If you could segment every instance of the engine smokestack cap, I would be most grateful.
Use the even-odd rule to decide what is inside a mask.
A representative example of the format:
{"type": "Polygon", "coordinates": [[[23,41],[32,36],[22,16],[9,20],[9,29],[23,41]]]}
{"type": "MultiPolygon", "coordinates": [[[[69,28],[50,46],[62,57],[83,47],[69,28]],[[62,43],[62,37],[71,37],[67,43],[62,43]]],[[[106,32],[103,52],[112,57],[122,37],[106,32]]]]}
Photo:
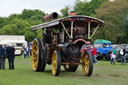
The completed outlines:
{"type": "Polygon", "coordinates": [[[76,15],[76,12],[74,11],[70,11],[69,15],[72,16],[76,15]]]}

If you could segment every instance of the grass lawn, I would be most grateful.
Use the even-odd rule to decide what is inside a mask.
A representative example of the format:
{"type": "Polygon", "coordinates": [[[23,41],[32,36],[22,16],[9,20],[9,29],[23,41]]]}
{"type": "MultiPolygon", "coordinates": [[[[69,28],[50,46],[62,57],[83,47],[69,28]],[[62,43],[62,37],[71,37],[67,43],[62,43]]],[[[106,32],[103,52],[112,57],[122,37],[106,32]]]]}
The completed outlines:
{"type": "Polygon", "coordinates": [[[116,65],[111,65],[109,61],[98,61],[98,64],[94,65],[94,68],[93,73],[91,77],[86,77],[82,75],[81,65],[76,72],[65,72],[63,68],[64,67],[61,67],[61,71],[59,76],[58,77],[52,76],[51,69],[51,65],[47,65],[46,67],[46,71],[44,72],[34,72],[32,69],[31,60],[30,58],[22,59],[21,57],[17,56],[15,60],[15,70],[9,70],[8,67],[8,63],[6,59],[6,69],[4,70],[0,70],[0,85],[128,85],[128,62],[127,65],[123,66],[122,67],[120,63],[116,63],[116,65]]]}

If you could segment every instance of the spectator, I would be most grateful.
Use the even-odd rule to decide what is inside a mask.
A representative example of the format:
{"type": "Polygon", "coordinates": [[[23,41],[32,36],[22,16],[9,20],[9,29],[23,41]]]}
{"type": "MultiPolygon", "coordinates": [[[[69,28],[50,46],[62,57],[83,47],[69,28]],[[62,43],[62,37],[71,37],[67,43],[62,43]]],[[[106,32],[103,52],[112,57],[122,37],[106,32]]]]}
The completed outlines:
{"type": "Polygon", "coordinates": [[[117,46],[116,45],[113,49],[113,54],[117,55],[117,51],[116,50],[117,46]]]}
{"type": "Polygon", "coordinates": [[[115,60],[116,56],[113,51],[112,49],[110,56],[111,57],[110,61],[111,59],[111,64],[114,64],[115,66],[115,60]]]}
{"type": "Polygon", "coordinates": [[[21,49],[21,54],[22,58],[25,58],[25,47],[24,45],[21,49]]]}
{"type": "Polygon", "coordinates": [[[10,69],[14,70],[14,65],[15,53],[15,48],[11,46],[9,46],[6,48],[7,52],[6,50],[7,53],[9,65],[9,69],[12,70],[10,69]]]}
{"type": "Polygon", "coordinates": [[[125,54],[125,48],[126,47],[122,46],[120,52],[119,51],[121,58],[121,65],[124,65],[122,64],[126,65],[126,61],[125,54]]]}
{"type": "Polygon", "coordinates": [[[110,55],[111,59],[110,57],[111,64],[114,64],[115,66],[116,62],[116,58],[117,52],[116,50],[117,46],[115,46],[112,50],[110,55]]]}
{"type": "Polygon", "coordinates": [[[0,69],[5,69],[5,51],[3,47],[2,46],[1,44],[0,47],[0,69]]]}
{"type": "Polygon", "coordinates": [[[27,46],[25,50],[26,52],[26,56],[29,57],[30,50],[31,49],[27,46]]]}
{"type": "Polygon", "coordinates": [[[96,56],[97,50],[93,44],[93,49],[92,47],[91,52],[93,56],[93,60],[94,64],[97,64],[97,60],[96,56]]]}

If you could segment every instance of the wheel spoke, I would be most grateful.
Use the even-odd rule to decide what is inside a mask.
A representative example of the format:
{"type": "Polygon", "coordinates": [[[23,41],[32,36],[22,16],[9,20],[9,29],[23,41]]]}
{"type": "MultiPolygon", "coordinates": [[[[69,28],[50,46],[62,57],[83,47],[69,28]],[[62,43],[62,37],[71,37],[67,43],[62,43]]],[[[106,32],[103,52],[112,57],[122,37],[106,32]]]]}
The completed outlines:
{"type": "Polygon", "coordinates": [[[35,57],[32,59],[35,61],[37,61],[37,58],[35,57]]]}
{"type": "Polygon", "coordinates": [[[37,67],[37,62],[38,64],[37,60],[34,64],[35,68],[37,67]]]}
{"type": "Polygon", "coordinates": [[[38,56],[38,52],[34,52],[34,56],[38,56]]]}

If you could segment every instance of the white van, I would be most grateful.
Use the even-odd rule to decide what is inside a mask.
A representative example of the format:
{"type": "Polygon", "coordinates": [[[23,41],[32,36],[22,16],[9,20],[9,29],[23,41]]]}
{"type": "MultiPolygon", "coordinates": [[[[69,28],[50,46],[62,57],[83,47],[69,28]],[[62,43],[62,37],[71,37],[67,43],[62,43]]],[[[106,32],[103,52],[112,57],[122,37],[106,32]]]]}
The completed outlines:
{"type": "Polygon", "coordinates": [[[0,35],[0,44],[5,45],[15,46],[13,47],[17,50],[15,50],[15,55],[20,55],[21,53],[21,49],[24,45],[26,48],[27,44],[27,41],[25,41],[25,37],[22,35],[0,35]]]}

